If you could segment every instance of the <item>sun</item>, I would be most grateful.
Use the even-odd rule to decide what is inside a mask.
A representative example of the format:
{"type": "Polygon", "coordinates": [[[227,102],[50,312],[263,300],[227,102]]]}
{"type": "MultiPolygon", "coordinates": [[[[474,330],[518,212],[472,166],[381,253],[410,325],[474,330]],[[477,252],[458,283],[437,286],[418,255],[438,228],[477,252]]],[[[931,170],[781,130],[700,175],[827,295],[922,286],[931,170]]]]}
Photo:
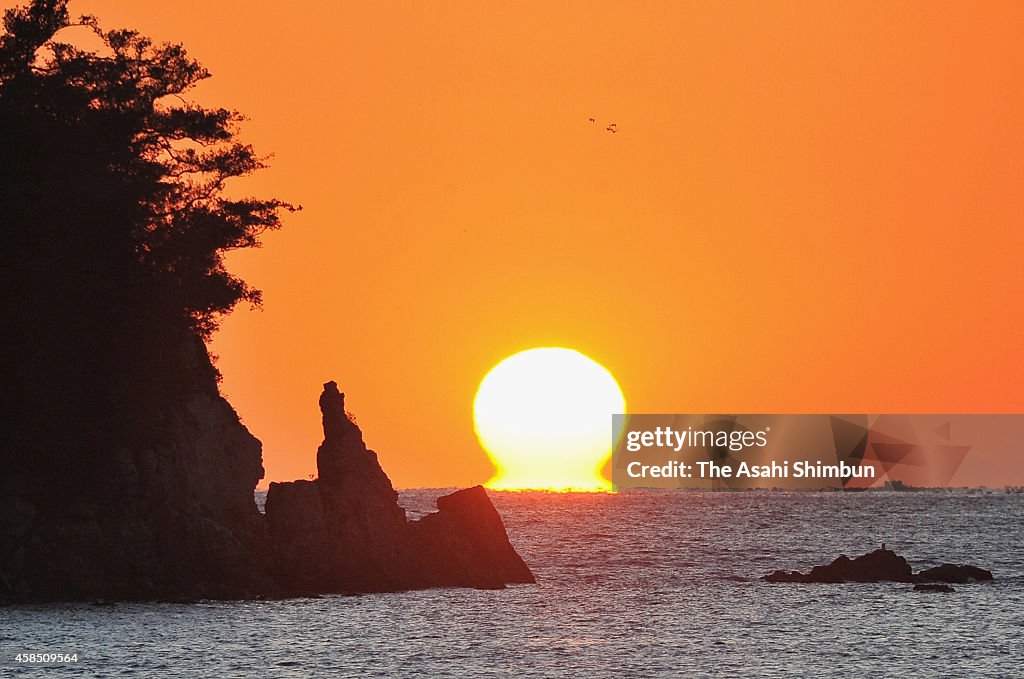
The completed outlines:
{"type": "Polygon", "coordinates": [[[611,453],[613,441],[612,414],[625,413],[625,402],[621,389],[609,371],[580,352],[565,348],[546,347],[522,351],[501,361],[483,378],[474,400],[474,422],[477,436],[497,468],[497,473],[486,485],[494,489],[611,490],[611,484],[601,476],[601,468],[611,453]]]}

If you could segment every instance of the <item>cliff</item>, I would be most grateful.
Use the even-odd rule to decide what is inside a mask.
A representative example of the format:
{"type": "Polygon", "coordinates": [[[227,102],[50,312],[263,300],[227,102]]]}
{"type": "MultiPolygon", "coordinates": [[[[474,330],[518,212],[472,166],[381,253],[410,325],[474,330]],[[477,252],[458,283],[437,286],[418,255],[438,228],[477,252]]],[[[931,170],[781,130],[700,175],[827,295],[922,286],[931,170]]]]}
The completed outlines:
{"type": "MultiPolygon", "coordinates": [[[[227,270],[225,253],[259,245],[261,233],[281,227],[281,214],[300,209],[276,198],[239,198],[224,191],[227,181],[263,167],[260,157],[237,137],[238,114],[189,103],[181,96],[210,74],[179,45],[156,43],[133,31],[104,31],[88,20],[100,50],[53,48],[58,31],[73,25],[65,0],[37,0],[5,12],[0,39],[0,227],[0,539],[0,601],[103,598],[243,597],[286,593],[291,582],[362,589],[412,584],[396,560],[417,552],[384,473],[338,452],[357,448],[362,438],[352,427],[329,432],[320,484],[293,487],[303,499],[291,511],[319,501],[324,513],[324,577],[294,577],[275,568],[280,548],[268,539],[268,519],[257,511],[252,491],[262,475],[261,446],[218,392],[218,375],[203,344],[238,303],[259,304],[261,293],[227,270]],[[356,577],[368,565],[392,574],[387,579],[356,577]]],[[[342,422],[325,411],[329,427],[342,422]]]]}
{"type": "Polygon", "coordinates": [[[264,516],[256,508],[252,492],[263,473],[260,442],[252,436],[218,392],[205,347],[196,339],[173,358],[180,372],[197,376],[157,409],[147,406],[136,412],[147,417],[106,440],[106,449],[81,441],[72,450],[101,469],[79,484],[67,485],[66,471],[55,465],[65,454],[45,456],[46,450],[35,450],[42,462],[10,465],[0,484],[0,601],[130,599],[246,598],[316,592],[381,592],[444,586],[499,588],[508,583],[534,582],[533,575],[511,545],[500,517],[480,486],[439,498],[437,513],[409,522],[375,453],[366,447],[360,429],[345,415],[344,398],[333,381],[326,384],[320,400],[325,438],[317,453],[318,480],[271,484],[264,516]]]}
{"type": "Polygon", "coordinates": [[[510,544],[502,522],[484,490],[479,485],[438,499],[438,511],[418,521],[409,521],[386,474],[382,471],[375,452],[366,448],[360,429],[346,416],[344,398],[333,381],[326,383],[320,399],[325,439],[317,452],[318,480],[271,484],[265,504],[275,577],[287,587],[315,591],[345,592],[358,591],[387,591],[444,586],[495,588],[511,583],[534,583],[533,575],[510,544]]]}
{"type": "Polygon", "coordinates": [[[277,589],[257,548],[265,540],[266,524],[252,501],[254,486],[263,475],[260,442],[242,425],[230,404],[219,395],[214,372],[201,339],[191,337],[172,344],[157,372],[176,376],[175,381],[157,381],[154,375],[117,386],[118,397],[68,388],[54,391],[48,404],[41,403],[7,430],[8,438],[0,487],[0,600],[154,599],[247,597],[277,589]],[[116,413],[101,414],[96,404],[116,413]]]}

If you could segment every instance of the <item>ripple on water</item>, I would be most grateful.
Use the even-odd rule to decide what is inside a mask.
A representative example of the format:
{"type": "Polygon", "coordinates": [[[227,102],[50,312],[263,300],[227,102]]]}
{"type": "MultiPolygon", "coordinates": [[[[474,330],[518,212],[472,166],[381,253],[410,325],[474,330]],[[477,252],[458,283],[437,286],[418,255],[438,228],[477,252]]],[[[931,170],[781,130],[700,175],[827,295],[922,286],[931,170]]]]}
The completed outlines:
{"type": "MultiPolygon", "coordinates": [[[[349,597],[193,604],[41,605],[0,608],[0,649],[11,650],[77,650],[83,659],[67,676],[309,676],[397,676],[420,675],[549,677],[587,674],[785,677],[789,676],[1019,676],[1024,624],[1024,554],[1019,547],[1024,501],[1020,495],[935,493],[655,493],[619,494],[492,493],[512,540],[538,576],[538,584],[513,586],[503,591],[444,590],[349,597]],[[843,553],[860,554],[883,543],[906,556],[916,569],[944,561],[976,563],[995,571],[996,583],[958,586],[955,594],[923,596],[897,584],[769,585],[756,578],[776,568],[805,569],[843,553]]],[[[413,491],[402,494],[402,504],[418,512],[429,511],[439,491],[413,491]]]]}

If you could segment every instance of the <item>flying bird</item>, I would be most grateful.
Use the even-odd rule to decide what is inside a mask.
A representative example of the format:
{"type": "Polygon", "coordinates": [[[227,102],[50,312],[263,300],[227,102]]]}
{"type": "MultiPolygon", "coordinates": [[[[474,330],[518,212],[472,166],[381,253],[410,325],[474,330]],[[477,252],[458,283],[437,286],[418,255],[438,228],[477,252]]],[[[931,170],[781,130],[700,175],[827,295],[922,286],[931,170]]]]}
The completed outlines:
{"type": "Polygon", "coordinates": [[[611,123],[607,128],[606,126],[606,130],[612,133],[616,133],[617,131],[617,124],[615,123],[611,123]]]}
{"type": "Polygon", "coordinates": [[[591,117],[588,119],[590,123],[592,123],[596,122],[595,118],[591,117]]]}

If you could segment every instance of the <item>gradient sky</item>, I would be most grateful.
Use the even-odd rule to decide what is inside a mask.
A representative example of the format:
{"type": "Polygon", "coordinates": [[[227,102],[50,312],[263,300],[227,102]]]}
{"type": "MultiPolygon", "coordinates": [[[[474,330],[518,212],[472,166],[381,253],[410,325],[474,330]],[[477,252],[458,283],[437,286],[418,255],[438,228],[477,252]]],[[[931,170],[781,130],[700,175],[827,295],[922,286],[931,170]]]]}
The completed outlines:
{"type": "MultiPolygon", "coordinates": [[[[436,3],[72,0],[71,12],[97,14],[106,28],[131,26],[158,40],[181,41],[215,76],[195,91],[198,102],[236,108],[250,117],[243,137],[274,157],[271,168],[236,187],[241,192],[278,196],[305,206],[258,250],[231,255],[231,268],[265,292],[264,312],[236,311],[213,341],[225,393],[263,445],[268,481],[308,476],[321,435],[317,400],[322,382],[334,378],[398,487],[462,485],[487,481],[492,468],[473,435],[471,408],[476,386],[492,365],[517,350],[549,344],[577,348],[617,376],[632,412],[1024,412],[1024,270],[1020,265],[1024,234],[1024,5],[1017,3],[647,2],[436,3]]],[[[1020,450],[998,457],[968,457],[954,484],[1024,484],[1020,450]]]]}

